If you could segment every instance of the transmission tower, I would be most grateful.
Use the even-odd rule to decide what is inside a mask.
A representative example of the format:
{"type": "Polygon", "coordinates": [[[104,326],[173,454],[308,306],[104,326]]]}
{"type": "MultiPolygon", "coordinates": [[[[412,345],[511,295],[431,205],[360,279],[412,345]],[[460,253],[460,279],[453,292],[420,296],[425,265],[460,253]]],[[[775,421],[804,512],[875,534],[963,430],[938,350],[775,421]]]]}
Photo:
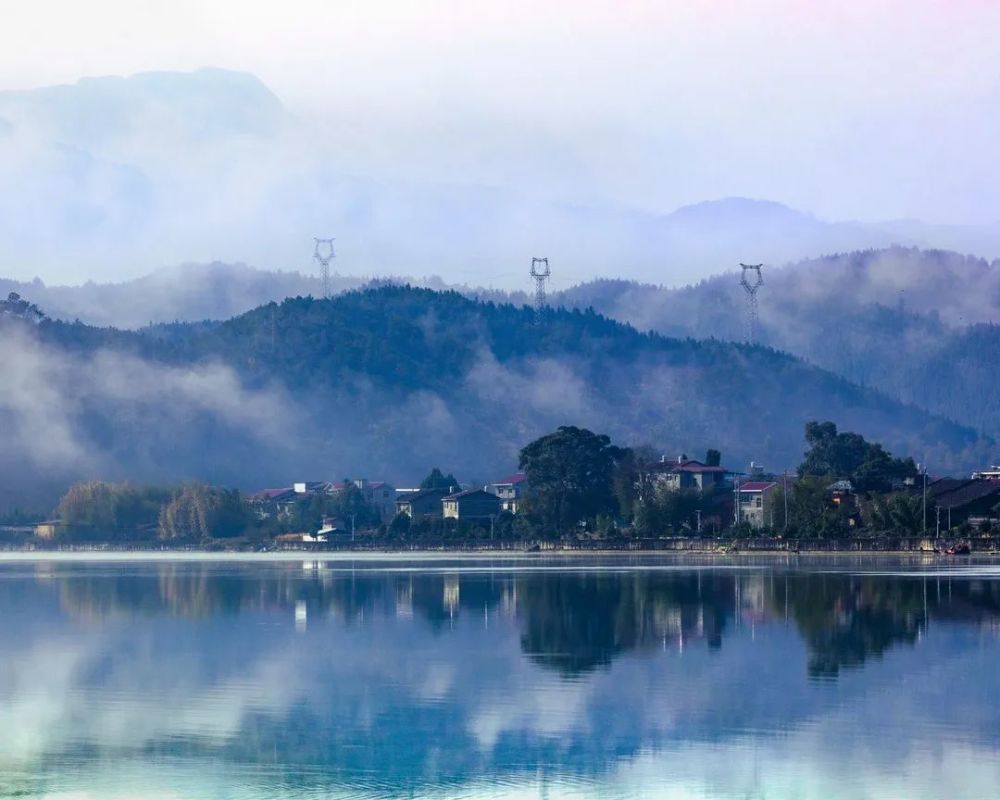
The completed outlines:
{"type": "Polygon", "coordinates": [[[546,302],[546,284],[551,274],[548,258],[541,258],[533,257],[531,267],[530,274],[535,282],[535,297],[534,302],[536,311],[540,311],[544,306],[546,302]]]}
{"type": "Polygon", "coordinates": [[[754,265],[741,263],[742,272],[740,284],[746,292],[748,300],[746,330],[746,341],[751,344],[755,343],[758,323],[758,304],[757,293],[764,283],[761,271],[763,264],[754,265]]]}
{"type": "Polygon", "coordinates": [[[330,295],[330,275],[329,266],[335,255],[333,243],[336,240],[332,238],[315,238],[314,259],[320,264],[320,276],[322,281],[323,295],[327,299],[330,295]]]}

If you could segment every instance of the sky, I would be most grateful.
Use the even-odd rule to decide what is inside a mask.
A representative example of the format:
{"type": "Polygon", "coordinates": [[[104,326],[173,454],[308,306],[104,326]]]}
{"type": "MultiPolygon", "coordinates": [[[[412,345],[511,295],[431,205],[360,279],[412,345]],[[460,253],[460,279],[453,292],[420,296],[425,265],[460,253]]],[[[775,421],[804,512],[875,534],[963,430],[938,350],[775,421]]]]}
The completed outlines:
{"type": "MultiPolygon", "coordinates": [[[[919,233],[839,234],[784,248],[760,245],[754,258],[776,263],[843,249],[913,243],[996,257],[1000,231],[1000,58],[1000,3],[983,0],[876,0],[820,3],[801,0],[608,1],[450,0],[286,0],[282,2],[95,0],[88,3],[0,1],[0,242],[0,276],[71,283],[128,278],[182,262],[243,261],[267,268],[310,269],[302,240],[336,234],[346,256],[336,266],[351,275],[434,275],[478,285],[522,285],[521,259],[543,253],[560,265],[553,287],[605,274],[678,285],[729,268],[736,252],[709,247],[704,229],[677,232],[666,246],[656,228],[658,217],[685,205],[732,197],[776,201],[826,221],[899,222],[988,226],[991,233],[919,233]],[[104,86],[104,94],[48,95],[25,117],[16,93],[98,76],[126,76],[152,71],[188,73],[207,66],[253,75],[280,100],[281,114],[259,105],[249,114],[276,126],[267,141],[215,129],[201,137],[205,98],[163,105],[163,98],[190,91],[197,81],[178,81],[151,105],[136,101],[136,87],[104,86]]],[[[742,258],[755,218],[730,233],[742,258]]],[[[238,107],[243,92],[235,83],[218,90],[238,107]]],[[[770,238],[791,243],[798,233],[775,230],[770,238]]]]}
{"type": "Polygon", "coordinates": [[[934,222],[990,222],[1000,219],[997,143],[1000,138],[1000,3],[983,0],[874,0],[818,3],[799,0],[664,2],[405,0],[247,2],[243,0],[94,0],[86,4],[52,0],[21,3],[4,0],[0,89],[27,88],[97,75],[216,66],[249,71],[261,78],[296,114],[326,122],[359,170],[374,169],[405,144],[413,157],[393,169],[407,178],[512,183],[535,191],[662,211],[700,200],[733,195],[773,198],[827,218],[867,220],[918,217],[934,222]]]}

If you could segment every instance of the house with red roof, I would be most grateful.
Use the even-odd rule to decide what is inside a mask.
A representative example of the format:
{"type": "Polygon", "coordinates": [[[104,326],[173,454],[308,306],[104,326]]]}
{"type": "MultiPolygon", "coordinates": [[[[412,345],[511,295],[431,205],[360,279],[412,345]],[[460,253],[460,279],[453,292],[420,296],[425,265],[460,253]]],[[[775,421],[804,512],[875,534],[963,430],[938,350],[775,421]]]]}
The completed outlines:
{"type": "Polygon", "coordinates": [[[732,472],[719,465],[711,465],[682,455],[673,460],[663,456],[659,462],[648,469],[649,475],[653,482],[669,490],[694,489],[703,491],[725,485],[732,472]]]}

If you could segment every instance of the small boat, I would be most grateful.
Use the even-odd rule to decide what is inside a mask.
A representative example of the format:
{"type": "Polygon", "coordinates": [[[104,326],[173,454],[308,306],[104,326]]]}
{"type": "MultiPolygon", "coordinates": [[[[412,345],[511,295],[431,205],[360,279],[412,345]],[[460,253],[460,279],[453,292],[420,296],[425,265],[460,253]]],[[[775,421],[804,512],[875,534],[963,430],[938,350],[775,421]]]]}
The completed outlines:
{"type": "Polygon", "coordinates": [[[948,555],[968,555],[971,553],[971,549],[968,543],[962,542],[948,548],[945,552],[948,555]]]}

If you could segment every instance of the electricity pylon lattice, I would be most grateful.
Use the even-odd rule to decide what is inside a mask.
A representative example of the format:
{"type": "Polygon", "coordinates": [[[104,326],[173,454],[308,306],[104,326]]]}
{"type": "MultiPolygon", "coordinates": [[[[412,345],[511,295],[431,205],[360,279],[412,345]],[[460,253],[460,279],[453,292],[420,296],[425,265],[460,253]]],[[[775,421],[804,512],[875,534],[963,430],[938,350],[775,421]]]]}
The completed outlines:
{"type": "Polygon", "coordinates": [[[751,344],[755,343],[758,324],[758,304],[757,293],[764,283],[761,270],[763,264],[748,264],[740,263],[742,270],[740,284],[747,293],[747,300],[746,341],[751,344]]]}
{"type": "Polygon", "coordinates": [[[533,257],[531,267],[530,274],[535,282],[535,290],[534,303],[536,311],[541,310],[544,306],[546,302],[546,284],[551,275],[548,259],[547,257],[543,258],[533,257]]]}
{"type": "Polygon", "coordinates": [[[330,275],[329,266],[335,255],[333,242],[336,240],[332,238],[314,238],[315,245],[314,254],[314,259],[320,264],[320,275],[322,283],[323,297],[330,297],[330,275]]]}

